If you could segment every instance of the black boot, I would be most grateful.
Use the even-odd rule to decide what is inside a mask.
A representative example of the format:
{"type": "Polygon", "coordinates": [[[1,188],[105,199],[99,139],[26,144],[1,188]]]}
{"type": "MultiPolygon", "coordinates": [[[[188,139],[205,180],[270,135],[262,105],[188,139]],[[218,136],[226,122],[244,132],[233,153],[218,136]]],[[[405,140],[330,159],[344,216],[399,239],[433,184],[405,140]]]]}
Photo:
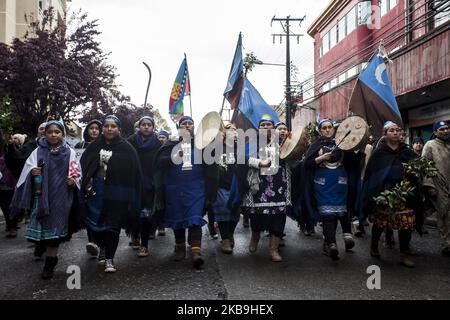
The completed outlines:
{"type": "Polygon", "coordinates": [[[46,247],[39,243],[36,243],[35,245],[34,254],[35,260],[39,260],[43,257],[42,256],[46,251],[46,247]]]}
{"type": "Polygon", "coordinates": [[[372,257],[379,258],[380,258],[379,247],[378,249],[379,240],[373,236],[372,235],[371,244],[370,254],[372,257]]]}
{"type": "Polygon", "coordinates": [[[53,277],[54,273],[54,269],[57,264],[58,260],[58,257],[46,257],[45,259],[45,263],[44,268],[42,274],[42,279],[50,279],[53,277]]]}

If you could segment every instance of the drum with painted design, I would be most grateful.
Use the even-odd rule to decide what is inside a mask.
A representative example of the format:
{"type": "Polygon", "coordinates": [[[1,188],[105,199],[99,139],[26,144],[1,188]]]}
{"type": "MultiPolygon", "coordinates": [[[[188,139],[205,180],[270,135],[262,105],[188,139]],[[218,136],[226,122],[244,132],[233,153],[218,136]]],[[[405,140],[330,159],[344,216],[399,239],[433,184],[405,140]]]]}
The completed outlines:
{"type": "Polygon", "coordinates": [[[307,131],[305,128],[298,128],[293,132],[289,133],[289,134],[284,141],[280,148],[280,158],[288,161],[301,160],[304,154],[307,150],[309,146],[309,143],[307,131]]]}
{"type": "Polygon", "coordinates": [[[343,121],[339,126],[336,133],[335,137],[335,141],[338,148],[344,151],[354,151],[358,150],[362,148],[367,144],[370,134],[369,127],[366,121],[362,117],[356,116],[351,116],[343,121]]]}

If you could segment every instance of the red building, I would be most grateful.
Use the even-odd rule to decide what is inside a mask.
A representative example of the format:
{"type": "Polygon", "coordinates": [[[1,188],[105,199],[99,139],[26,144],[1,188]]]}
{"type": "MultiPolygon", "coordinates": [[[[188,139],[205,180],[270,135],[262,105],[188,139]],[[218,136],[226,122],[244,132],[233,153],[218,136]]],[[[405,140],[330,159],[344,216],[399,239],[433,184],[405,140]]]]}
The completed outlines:
{"type": "Polygon", "coordinates": [[[308,34],[315,40],[314,59],[315,63],[314,90],[315,99],[312,103],[320,117],[330,117],[336,121],[347,117],[349,100],[357,77],[382,41],[392,61],[388,66],[389,75],[405,125],[410,131],[409,136],[420,135],[427,139],[431,134],[431,124],[436,121],[450,119],[450,0],[373,0],[369,1],[353,0],[333,0],[308,29],[308,34]]]}

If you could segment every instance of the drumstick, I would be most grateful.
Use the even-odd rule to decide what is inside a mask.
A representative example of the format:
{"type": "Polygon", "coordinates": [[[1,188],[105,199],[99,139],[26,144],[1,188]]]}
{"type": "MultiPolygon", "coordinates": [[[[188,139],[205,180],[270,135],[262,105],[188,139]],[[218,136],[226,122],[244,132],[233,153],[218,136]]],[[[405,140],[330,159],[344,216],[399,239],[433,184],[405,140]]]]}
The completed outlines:
{"type": "Polygon", "coordinates": [[[339,146],[350,134],[352,130],[349,130],[344,136],[340,142],[333,148],[331,152],[334,152],[339,146]]]}
{"type": "Polygon", "coordinates": [[[336,148],[338,148],[341,143],[349,136],[352,130],[349,130],[342,139],[339,143],[340,144],[336,145],[336,148]]]}

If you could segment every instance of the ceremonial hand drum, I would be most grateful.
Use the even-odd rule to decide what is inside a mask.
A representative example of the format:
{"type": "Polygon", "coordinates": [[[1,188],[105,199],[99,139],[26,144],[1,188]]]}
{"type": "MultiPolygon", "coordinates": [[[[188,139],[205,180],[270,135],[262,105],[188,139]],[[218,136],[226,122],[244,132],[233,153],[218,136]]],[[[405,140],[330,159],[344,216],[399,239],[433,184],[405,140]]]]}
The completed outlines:
{"type": "Polygon", "coordinates": [[[197,128],[196,133],[194,138],[195,146],[196,148],[201,150],[205,148],[216,139],[218,138],[222,140],[223,139],[221,134],[224,130],[222,120],[218,112],[213,111],[205,115],[197,128]]]}
{"type": "Polygon", "coordinates": [[[343,121],[338,128],[335,136],[335,140],[336,146],[340,149],[344,151],[355,151],[360,149],[367,144],[368,139],[370,135],[369,127],[365,120],[361,117],[357,116],[351,116],[343,121]]]}
{"type": "Polygon", "coordinates": [[[292,132],[288,134],[280,148],[280,158],[286,161],[290,161],[301,160],[304,154],[307,150],[309,146],[309,142],[306,128],[301,128],[301,127],[292,132]]]}

